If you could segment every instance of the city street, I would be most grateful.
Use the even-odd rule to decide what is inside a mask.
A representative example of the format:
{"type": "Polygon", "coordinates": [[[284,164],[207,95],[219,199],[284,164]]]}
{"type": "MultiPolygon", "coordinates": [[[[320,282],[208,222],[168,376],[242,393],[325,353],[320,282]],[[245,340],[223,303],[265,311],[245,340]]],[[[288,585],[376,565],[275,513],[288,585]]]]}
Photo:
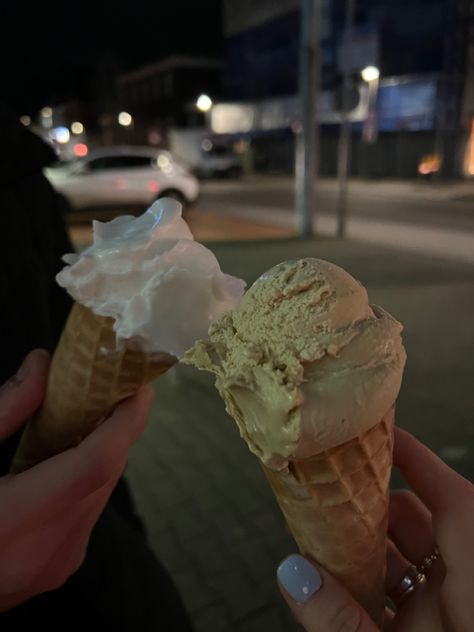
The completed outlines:
{"type": "MultiPolygon", "coordinates": [[[[420,181],[373,181],[351,180],[349,184],[347,236],[360,240],[399,247],[411,251],[474,262],[474,185],[472,181],[456,183],[435,183],[420,181]]],[[[235,217],[289,229],[293,229],[295,225],[294,200],[294,180],[289,177],[267,177],[250,178],[242,181],[215,181],[203,183],[198,208],[223,216],[235,217]]],[[[314,228],[321,235],[336,235],[337,181],[332,179],[316,182],[314,228]]]]}
{"type": "MultiPolygon", "coordinates": [[[[474,263],[474,185],[472,181],[439,184],[422,182],[352,180],[349,184],[348,222],[347,236],[354,239],[399,248],[407,251],[474,263]]],[[[200,199],[186,213],[186,217],[196,238],[204,241],[215,240],[256,239],[290,236],[295,233],[296,217],[294,209],[294,184],[292,178],[281,176],[276,177],[261,176],[235,180],[213,180],[202,182],[200,199]]],[[[320,180],[316,185],[314,227],[317,234],[334,237],[336,229],[337,181],[333,180],[320,180]]],[[[113,215],[100,209],[96,212],[75,213],[70,216],[73,240],[81,248],[91,240],[90,219],[95,218],[109,220],[113,215]]],[[[131,208],[124,211],[139,212],[143,209],[131,208]]]]}
{"type": "MultiPolygon", "coordinates": [[[[351,217],[463,231],[474,231],[474,182],[446,183],[438,183],[421,181],[359,180],[354,179],[349,182],[349,213],[351,217]]],[[[287,176],[255,176],[241,180],[203,181],[199,207],[208,210],[216,210],[229,213],[229,209],[246,208],[254,209],[260,218],[266,211],[279,210],[292,211],[294,207],[294,179],[287,176]]],[[[336,179],[323,179],[315,183],[315,212],[325,217],[334,215],[336,211],[338,184],[336,179]]]]}

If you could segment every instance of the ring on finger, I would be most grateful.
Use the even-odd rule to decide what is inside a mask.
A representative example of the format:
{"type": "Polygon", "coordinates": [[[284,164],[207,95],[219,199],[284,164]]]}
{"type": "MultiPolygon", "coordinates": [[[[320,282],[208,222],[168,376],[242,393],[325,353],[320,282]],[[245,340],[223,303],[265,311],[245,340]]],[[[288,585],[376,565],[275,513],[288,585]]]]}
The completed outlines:
{"type": "Polygon", "coordinates": [[[425,557],[424,558],[421,563],[416,566],[417,570],[424,575],[440,557],[439,549],[436,547],[433,552],[433,553],[425,557]]]}
{"type": "Polygon", "coordinates": [[[390,597],[396,606],[399,606],[404,599],[415,590],[418,585],[426,584],[426,577],[424,573],[419,570],[416,566],[410,565],[407,569],[404,576],[396,588],[391,592],[390,597]]]}

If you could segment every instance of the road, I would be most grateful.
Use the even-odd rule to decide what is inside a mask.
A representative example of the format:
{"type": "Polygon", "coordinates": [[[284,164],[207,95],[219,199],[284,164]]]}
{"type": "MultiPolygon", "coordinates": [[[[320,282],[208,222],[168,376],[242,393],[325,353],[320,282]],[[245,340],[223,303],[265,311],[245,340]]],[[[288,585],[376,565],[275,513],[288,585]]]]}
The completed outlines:
{"type": "MultiPolygon", "coordinates": [[[[409,224],[474,232],[474,186],[462,185],[432,185],[428,183],[385,182],[374,182],[354,181],[349,188],[349,213],[351,217],[409,224]]],[[[203,184],[199,207],[208,210],[224,210],[230,207],[245,207],[257,209],[260,214],[272,210],[294,211],[294,184],[292,179],[287,177],[262,177],[239,181],[216,181],[203,184]]],[[[316,213],[327,217],[336,215],[337,183],[333,180],[322,180],[320,184],[316,184],[316,213]]]]}
{"type": "MultiPolygon", "coordinates": [[[[398,181],[370,181],[354,180],[350,182],[347,237],[359,241],[399,248],[415,253],[474,263],[474,181],[444,184],[398,181]]],[[[200,199],[185,215],[196,238],[201,241],[220,241],[271,238],[289,236],[295,233],[294,184],[291,178],[284,176],[275,177],[259,176],[230,181],[203,181],[200,199]]],[[[314,228],[317,235],[336,235],[337,182],[333,180],[322,180],[317,183],[314,228]]],[[[91,241],[90,221],[93,217],[105,221],[113,217],[110,212],[97,209],[91,212],[76,213],[70,218],[76,225],[70,230],[76,247],[83,247],[91,241]],[[77,221],[87,223],[78,227],[77,221]]],[[[126,208],[119,212],[141,212],[145,209],[126,208]]]]}
{"type": "MultiPolygon", "coordinates": [[[[349,187],[349,203],[346,236],[354,240],[403,249],[415,253],[474,263],[474,182],[436,183],[397,181],[374,181],[352,180],[349,187]]],[[[221,218],[233,218],[249,224],[248,231],[249,237],[253,234],[252,223],[265,224],[295,233],[297,219],[294,209],[294,185],[293,178],[260,176],[237,181],[205,182],[202,187],[202,193],[194,214],[197,219],[202,212],[221,218]]],[[[337,234],[337,180],[320,180],[316,184],[316,199],[313,226],[316,234],[333,236],[337,234]]]]}

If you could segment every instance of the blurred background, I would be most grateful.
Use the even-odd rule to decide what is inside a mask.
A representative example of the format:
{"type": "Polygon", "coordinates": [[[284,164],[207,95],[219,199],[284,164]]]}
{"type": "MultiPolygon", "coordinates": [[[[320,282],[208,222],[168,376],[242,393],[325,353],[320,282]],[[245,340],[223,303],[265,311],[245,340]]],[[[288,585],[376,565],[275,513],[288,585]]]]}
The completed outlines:
{"type": "MultiPolygon", "coordinates": [[[[474,319],[474,3],[470,0],[214,0],[198,2],[147,3],[140,0],[117,3],[43,3],[28,8],[20,2],[3,6],[1,101],[28,127],[54,147],[58,159],[45,173],[70,204],[66,218],[74,244],[79,250],[91,242],[90,219],[109,219],[122,212],[139,213],[161,195],[178,198],[196,238],[208,243],[226,271],[252,282],[262,271],[284,259],[313,255],[342,265],[366,285],[372,302],[383,305],[403,323],[408,362],[398,406],[398,423],[412,431],[466,477],[474,474],[474,348],[472,330],[474,319]]],[[[281,558],[295,548],[260,470],[228,418],[208,376],[179,365],[158,381],[153,421],[131,457],[127,472],[155,549],[179,586],[198,631],[280,632],[297,629],[275,589],[274,570],[281,558]]]]}
{"type": "MultiPolygon", "coordinates": [[[[47,3],[25,12],[21,2],[4,7],[4,43],[11,41],[10,24],[22,35],[5,51],[2,86],[4,100],[23,122],[55,147],[60,162],[47,176],[66,195],[74,211],[109,206],[112,212],[138,209],[161,195],[172,195],[187,205],[197,202],[195,220],[202,219],[198,211],[217,214],[217,223],[225,218],[250,219],[269,228],[270,234],[308,228],[312,211],[320,233],[351,234],[379,240],[416,242],[415,248],[432,249],[439,233],[415,231],[420,227],[464,232],[472,227],[468,206],[473,202],[474,154],[474,77],[472,7],[471,0],[322,0],[312,3],[290,0],[252,2],[227,0],[195,3],[87,3],[72,12],[62,4],[47,3]],[[309,200],[302,195],[303,180],[320,176],[312,185],[317,199],[309,200]],[[312,164],[298,169],[297,156],[312,155],[312,164]],[[387,236],[386,221],[396,222],[397,231],[387,236]],[[347,200],[348,179],[354,179],[349,208],[347,200]],[[295,176],[299,225],[295,215],[295,176]]],[[[230,222],[225,237],[261,235],[230,222]]],[[[212,238],[216,232],[215,219],[204,229],[212,238]]],[[[462,243],[467,255],[472,254],[471,244],[462,243]]],[[[457,249],[452,242],[439,250],[457,249]]]]}

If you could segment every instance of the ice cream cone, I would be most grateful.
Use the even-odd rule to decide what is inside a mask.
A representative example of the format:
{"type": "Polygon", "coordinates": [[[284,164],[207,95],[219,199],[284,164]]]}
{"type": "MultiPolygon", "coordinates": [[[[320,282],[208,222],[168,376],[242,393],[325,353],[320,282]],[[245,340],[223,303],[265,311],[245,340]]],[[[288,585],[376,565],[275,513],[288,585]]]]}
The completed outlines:
{"type": "Polygon", "coordinates": [[[392,408],[380,422],[361,436],[305,460],[291,461],[287,471],[276,471],[264,466],[264,471],[302,554],[310,556],[338,579],[367,611],[375,622],[383,629],[384,611],[384,588],[386,557],[386,536],[388,513],[388,493],[392,459],[394,411],[392,408]]]}
{"type": "Polygon", "coordinates": [[[79,303],[75,303],[52,359],[46,394],[42,407],[27,425],[14,458],[11,471],[15,473],[23,471],[48,458],[76,445],[102,421],[119,401],[137,392],[141,386],[148,383],[169,369],[176,361],[175,357],[167,353],[146,354],[141,351],[129,348],[117,350],[113,319],[97,315],[90,309],[79,303]]]}
{"type": "Polygon", "coordinates": [[[367,610],[377,624],[383,626],[386,535],[388,506],[388,488],[392,462],[394,407],[400,389],[406,357],[401,336],[402,325],[382,308],[369,304],[367,290],[346,271],[330,262],[310,258],[283,262],[263,273],[244,295],[238,306],[213,323],[209,331],[209,340],[199,341],[185,354],[184,361],[216,374],[216,386],[251,451],[259,458],[301,552],[311,557],[335,576],[367,610]]]}

